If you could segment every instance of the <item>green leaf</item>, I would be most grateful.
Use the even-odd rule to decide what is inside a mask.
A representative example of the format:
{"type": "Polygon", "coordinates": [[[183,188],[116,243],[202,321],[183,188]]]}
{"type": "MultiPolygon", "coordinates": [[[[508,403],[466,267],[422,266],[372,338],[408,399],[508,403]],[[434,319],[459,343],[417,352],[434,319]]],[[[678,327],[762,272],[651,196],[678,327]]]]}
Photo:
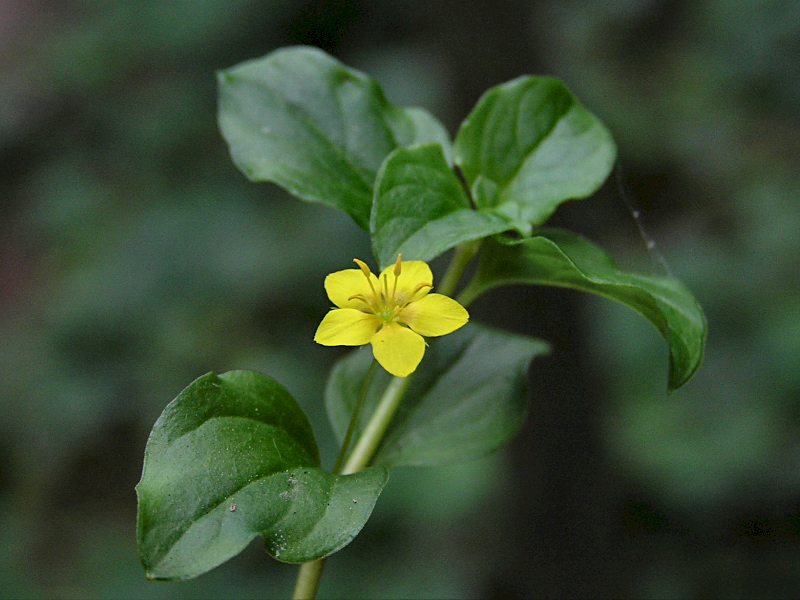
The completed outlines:
{"type": "Polygon", "coordinates": [[[429,261],[449,249],[463,242],[478,239],[510,229],[514,226],[504,218],[488,211],[473,210],[460,182],[447,162],[442,147],[436,143],[394,150],[386,159],[377,175],[371,220],[371,229],[374,253],[382,269],[401,252],[408,259],[429,261]]]}
{"type": "Polygon", "coordinates": [[[288,47],[219,73],[219,124],[235,164],[252,182],[272,181],[303,200],[323,203],[345,211],[364,229],[368,229],[374,177],[384,158],[397,147],[426,142],[437,142],[449,148],[448,134],[437,120],[423,109],[395,107],[388,102],[377,83],[363,74],[347,67],[318,49],[307,47],[288,47]]]}
{"type": "MultiPolygon", "coordinates": [[[[527,413],[527,370],[531,359],[548,351],[548,346],[542,341],[487,328],[473,323],[451,335],[432,341],[420,367],[413,376],[409,388],[373,463],[391,467],[415,465],[434,466],[461,462],[486,455],[507,443],[521,427],[527,413]]],[[[333,429],[341,441],[344,436],[357,398],[372,358],[370,348],[363,348],[340,360],[333,369],[326,388],[326,404],[333,429]]],[[[373,379],[360,414],[357,433],[364,427],[389,380],[389,375],[381,370],[373,379]]]]}
{"type": "Polygon", "coordinates": [[[476,274],[459,299],[464,303],[468,303],[487,290],[501,285],[520,283],[566,287],[596,294],[629,306],[650,321],[661,333],[669,345],[670,358],[669,389],[674,390],[686,383],[698,369],[702,361],[707,330],[707,325],[702,309],[689,290],[674,278],[641,275],[620,271],[612,259],[603,250],[577,235],[563,230],[545,229],[537,232],[536,236],[521,240],[495,239],[484,245],[476,274]]]}
{"type": "Polygon", "coordinates": [[[614,163],[616,151],[612,137],[603,124],[583,107],[561,82],[553,78],[528,76],[519,78],[490,89],[481,98],[458,132],[454,146],[455,160],[471,187],[478,208],[492,207],[516,222],[522,232],[545,221],[560,204],[567,200],[588,197],[602,185],[614,163]]]}
{"type": "Polygon", "coordinates": [[[299,563],[329,555],[349,543],[363,527],[388,477],[384,468],[375,468],[351,476],[333,476],[321,470],[314,436],[305,415],[288,392],[274,380],[254,372],[233,371],[218,376],[212,373],[199,377],[166,407],[153,429],[146,448],[143,475],[137,487],[139,502],[137,534],[141,559],[149,579],[186,579],[202,574],[239,553],[258,534],[265,539],[268,553],[284,562],[299,563]]]}

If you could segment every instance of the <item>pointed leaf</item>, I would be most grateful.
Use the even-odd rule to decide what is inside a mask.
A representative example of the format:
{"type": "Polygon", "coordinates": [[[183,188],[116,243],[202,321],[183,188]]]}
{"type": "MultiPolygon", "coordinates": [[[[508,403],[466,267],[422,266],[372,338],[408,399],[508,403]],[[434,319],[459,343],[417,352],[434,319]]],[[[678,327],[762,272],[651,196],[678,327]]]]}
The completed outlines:
{"type": "Polygon", "coordinates": [[[347,212],[362,228],[368,229],[374,177],[384,158],[396,147],[426,142],[437,142],[449,147],[448,135],[439,122],[423,109],[395,107],[388,102],[376,82],[356,70],[350,69],[318,49],[307,47],[288,47],[219,73],[219,124],[236,165],[252,181],[272,181],[304,200],[324,203],[347,212]]]}
{"type": "Polygon", "coordinates": [[[429,261],[451,248],[463,242],[478,239],[511,229],[513,225],[499,215],[486,211],[473,210],[460,182],[447,162],[442,148],[437,143],[394,150],[386,159],[377,176],[371,222],[374,255],[383,269],[401,252],[408,259],[429,261]]]}
{"type": "Polygon", "coordinates": [[[656,326],[669,345],[670,357],[669,389],[676,389],[686,383],[702,363],[707,327],[703,311],[689,290],[674,278],[651,276],[622,272],[604,251],[578,235],[563,230],[543,229],[531,238],[520,240],[494,240],[484,245],[476,275],[460,297],[460,301],[468,303],[487,290],[500,285],[522,283],[567,287],[596,294],[624,304],[638,312],[656,326]]]}
{"type": "Polygon", "coordinates": [[[326,556],[348,544],[364,525],[387,478],[386,469],[376,468],[351,476],[334,476],[320,470],[317,447],[308,420],[288,392],[274,380],[254,372],[234,371],[218,376],[212,373],[199,377],[168,405],[156,423],[147,444],[142,478],[137,487],[139,502],[137,533],[140,556],[149,579],[183,579],[200,575],[239,553],[255,536],[264,536],[269,554],[283,562],[298,563],[326,556]]]}
{"type": "Polygon", "coordinates": [[[460,167],[470,185],[478,208],[495,208],[516,222],[522,231],[544,222],[560,204],[567,200],[587,197],[596,191],[606,178],[614,162],[616,151],[612,137],[603,124],[583,107],[561,82],[553,78],[527,76],[510,81],[487,91],[460,128],[454,146],[455,163],[460,167]]]}
{"type": "MultiPolygon", "coordinates": [[[[527,413],[527,370],[531,359],[548,351],[548,346],[542,341],[480,326],[473,323],[451,335],[432,341],[377,454],[374,463],[392,467],[414,465],[440,465],[457,463],[486,455],[507,443],[521,427],[527,413]]],[[[360,349],[338,362],[331,374],[326,389],[326,405],[333,428],[340,440],[344,437],[354,405],[372,359],[369,349],[360,349]]],[[[358,433],[365,425],[390,377],[381,371],[373,378],[360,415],[358,433]]]]}

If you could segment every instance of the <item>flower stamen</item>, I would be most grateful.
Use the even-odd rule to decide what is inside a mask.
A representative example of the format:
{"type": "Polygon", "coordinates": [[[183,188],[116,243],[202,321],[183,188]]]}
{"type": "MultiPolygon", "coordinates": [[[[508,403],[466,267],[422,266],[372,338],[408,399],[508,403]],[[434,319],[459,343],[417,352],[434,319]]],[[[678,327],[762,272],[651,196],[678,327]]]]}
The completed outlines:
{"type": "Polygon", "coordinates": [[[379,296],[374,287],[371,279],[372,273],[368,266],[362,261],[358,259],[352,259],[357,265],[366,278],[376,300],[378,300],[379,296]]]}
{"type": "Polygon", "coordinates": [[[384,274],[382,279],[383,287],[383,297],[382,295],[384,305],[389,305],[388,280],[388,275],[384,274]]]}
{"type": "Polygon", "coordinates": [[[364,303],[367,308],[374,311],[374,306],[364,295],[360,294],[356,294],[348,297],[348,301],[354,300],[358,300],[364,303]]]}
{"type": "Polygon", "coordinates": [[[397,257],[393,272],[395,278],[394,280],[394,284],[392,292],[392,302],[396,296],[397,286],[398,280],[401,273],[402,253],[399,253],[397,257]]]}

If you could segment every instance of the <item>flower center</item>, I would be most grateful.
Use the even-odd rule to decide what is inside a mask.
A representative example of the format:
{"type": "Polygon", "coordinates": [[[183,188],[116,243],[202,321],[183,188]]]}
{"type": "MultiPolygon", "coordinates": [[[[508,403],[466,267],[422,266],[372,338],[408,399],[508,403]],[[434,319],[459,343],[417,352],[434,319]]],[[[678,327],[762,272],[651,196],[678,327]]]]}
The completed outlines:
{"type": "Polygon", "coordinates": [[[365,304],[368,310],[380,318],[386,323],[397,321],[399,312],[412,301],[418,291],[426,287],[432,287],[430,283],[423,282],[417,285],[409,294],[402,289],[398,292],[398,281],[402,273],[402,255],[399,254],[392,270],[393,279],[390,284],[388,273],[384,273],[377,290],[373,282],[374,276],[367,265],[362,261],[355,259],[354,260],[366,278],[372,294],[370,298],[360,294],[354,295],[350,299],[358,299],[365,304]]]}

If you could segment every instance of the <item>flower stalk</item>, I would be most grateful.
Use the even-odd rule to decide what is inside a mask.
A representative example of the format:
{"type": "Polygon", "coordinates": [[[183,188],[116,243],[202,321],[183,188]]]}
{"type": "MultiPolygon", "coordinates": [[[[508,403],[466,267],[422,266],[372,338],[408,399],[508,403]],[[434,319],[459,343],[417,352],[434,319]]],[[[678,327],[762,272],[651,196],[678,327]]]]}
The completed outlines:
{"type": "Polygon", "coordinates": [[[371,363],[363,382],[356,402],[354,406],[350,421],[335,465],[333,471],[336,475],[342,473],[341,469],[350,447],[351,441],[359,420],[361,408],[366,397],[375,372],[376,361],[374,359],[371,363]]]}
{"type": "Polygon", "coordinates": [[[452,260],[438,288],[440,293],[447,296],[453,296],[462,277],[468,265],[480,249],[481,241],[477,240],[478,241],[466,242],[456,247],[452,260]]]}
{"type": "Polygon", "coordinates": [[[345,475],[358,472],[367,467],[374,456],[397,410],[410,382],[410,377],[394,377],[388,385],[380,401],[347,461],[342,469],[341,474],[345,475]]]}
{"type": "Polygon", "coordinates": [[[319,586],[325,562],[324,558],[308,562],[302,564],[299,570],[294,591],[292,596],[293,600],[313,600],[316,596],[319,586]]]}

